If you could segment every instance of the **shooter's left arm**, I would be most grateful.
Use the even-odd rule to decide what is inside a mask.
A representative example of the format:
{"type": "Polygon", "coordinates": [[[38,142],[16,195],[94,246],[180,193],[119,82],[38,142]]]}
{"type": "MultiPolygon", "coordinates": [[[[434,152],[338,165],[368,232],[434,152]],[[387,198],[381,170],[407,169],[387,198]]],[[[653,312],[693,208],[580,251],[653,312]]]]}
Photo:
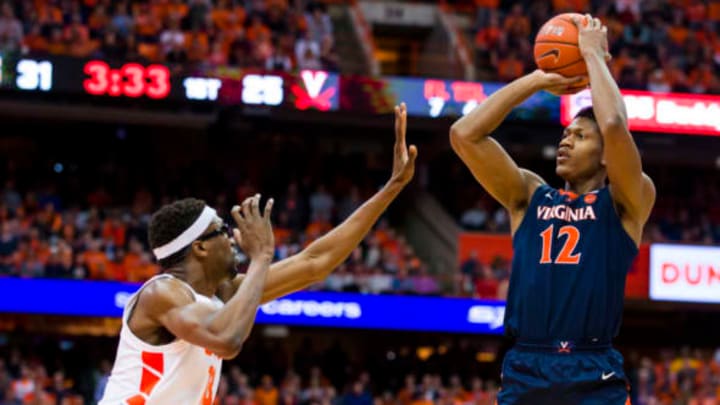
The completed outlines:
{"type": "Polygon", "coordinates": [[[590,81],[594,113],[604,141],[604,158],[614,200],[618,203],[629,216],[642,227],[647,220],[655,200],[655,188],[651,179],[643,171],[639,152],[631,134],[628,129],[627,111],[619,89],[610,72],[606,63],[606,52],[604,46],[607,30],[598,19],[591,19],[588,24],[580,28],[580,47],[587,65],[590,81]]]}

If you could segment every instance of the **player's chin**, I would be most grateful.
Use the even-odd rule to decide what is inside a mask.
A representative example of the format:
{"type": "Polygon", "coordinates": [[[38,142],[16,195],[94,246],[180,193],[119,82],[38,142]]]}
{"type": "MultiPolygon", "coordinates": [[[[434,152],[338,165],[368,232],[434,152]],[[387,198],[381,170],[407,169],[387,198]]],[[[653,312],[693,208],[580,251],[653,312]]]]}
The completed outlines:
{"type": "Polygon", "coordinates": [[[564,179],[566,179],[570,176],[572,172],[570,166],[565,162],[557,162],[556,165],[556,174],[560,177],[564,179]]]}

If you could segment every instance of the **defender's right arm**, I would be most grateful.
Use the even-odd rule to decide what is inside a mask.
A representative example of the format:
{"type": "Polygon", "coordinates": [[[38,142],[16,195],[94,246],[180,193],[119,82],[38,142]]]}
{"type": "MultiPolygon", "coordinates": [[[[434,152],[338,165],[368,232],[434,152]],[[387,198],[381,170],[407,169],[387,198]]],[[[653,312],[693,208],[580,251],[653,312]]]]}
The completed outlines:
{"type": "Polygon", "coordinates": [[[264,215],[260,215],[259,206],[260,195],[255,195],[242,204],[242,208],[234,207],[232,212],[239,229],[234,230],[236,241],[250,257],[251,262],[242,284],[226,304],[219,309],[202,302],[196,302],[188,289],[177,280],[159,280],[148,287],[141,296],[142,304],[152,319],[165,327],[176,337],[205,348],[225,359],[233,358],[238,354],[244,342],[250,333],[260,304],[265,283],[274,252],[274,239],[270,223],[270,216],[273,200],[269,200],[266,205],[264,215]],[[238,215],[241,209],[243,215],[238,215]]]}
{"type": "Polygon", "coordinates": [[[468,167],[479,183],[499,202],[511,213],[513,234],[519,223],[532,191],[545,182],[538,176],[528,170],[520,169],[517,165],[496,140],[489,136],[515,107],[539,90],[547,90],[557,94],[563,93],[565,89],[580,81],[581,77],[567,78],[537,70],[516,80],[494,93],[471,112],[454,123],[450,131],[451,144],[454,150],[468,167]]]}

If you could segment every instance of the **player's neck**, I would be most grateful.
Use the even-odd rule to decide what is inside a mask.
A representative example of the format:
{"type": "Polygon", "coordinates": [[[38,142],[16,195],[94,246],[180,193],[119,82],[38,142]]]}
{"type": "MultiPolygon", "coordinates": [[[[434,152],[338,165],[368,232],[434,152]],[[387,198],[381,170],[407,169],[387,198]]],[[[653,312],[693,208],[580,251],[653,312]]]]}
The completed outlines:
{"type": "Polygon", "coordinates": [[[198,263],[190,263],[181,267],[175,267],[165,270],[165,273],[173,275],[173,276],[182,280],[192,287],[193,290],[197,293],[208,297],[212,297],[216,294],[219,282],[208,278],[203,270],[202,266],[198,263]]]}
{"type": "Polygon", "coordinates": [[[580,195],[605,187],[605,173],[599,173],[594,176],[589,178],[583,179],[578,179],[574,181],[566,181],[564,190],[571,191],[579,195],[580,195]]]}

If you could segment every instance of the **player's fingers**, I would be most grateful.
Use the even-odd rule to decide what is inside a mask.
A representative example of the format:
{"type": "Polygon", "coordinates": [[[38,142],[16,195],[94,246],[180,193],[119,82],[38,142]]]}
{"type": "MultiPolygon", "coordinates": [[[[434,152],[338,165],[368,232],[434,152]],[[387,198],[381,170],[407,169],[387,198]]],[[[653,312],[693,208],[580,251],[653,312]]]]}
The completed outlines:
{"type": "Polygon", "coordinates": [[[243,218],[241,210],[241,206],[236,205],[232,207],[231,211],[231,215],[236,224],[240,225],[240,224],[244,222],[244,218],[243,218]]]}
{"type": "Polygon", "coordinates": [[[593,27],[597,29],[601,28],[602,26],[602,24],[599,18],[593,18],[593,27]]]}
{"type": "Polygon", "coordinates": [[[233,232],[233,236],[235,241],[238,246],[242,246],[242,234],[238,228],[235,228],[231,231],[233,232]]]}
{"type": "Polygon", "coordinates": [[[260,204],[261,195],[257,193],[253,199],[252,206],[252,212],[253,216],[257,218],[261,217],[260,210],[259,206],[260,204]]]}
{"type": "Polygon", "coordinates": [[[399,106],[396,105],[394,108],[395,116],[394,124],[395,134],[395,147],[397,148],[399,142],[400,122],[400,110],[399,106]]]}
{"type": "Polygon", "coordinates": [[[557,86],[553,86],[555,87],[564,89],[565,87],[576,84],[584,80],[585,76],[574,76],[572,77],[562,77],[558,79],[557,86]]]}
{"type": "Polygon", "coordinates": [[[408,149],[408,153],[409,163],[414,163],[416,159],[418,154],[418,150],[416,146],[414,145],[410,145],[408,149]]]}
{"type": "Polygon", "coordinates": [[[241,206],[241,210],[244,220],[248,220],[251,214],[251,209],[252,199],[255,197],[247,197],[243,202],[241,206]]]}
{"type": "Polygon", "coordinates": [[[399,143],[404,149],[406,140],[405,139],[406,135],[407,123],[407,115],[406,106],[404,102],[400,105],[400,124],[399,143]]]}
{"type": "Polygon", "coordinates": [[[266,203],[266,204],[264,208],[264,215],[265,219],[269,222],[271,217],[272,208],[274,203],[274,199],[270,198],[266,203]]]}
{"type": "Polygon", "coordinates": [[[572,22],[577,26],[575,27],[581,28],[582,26],[582,21],[583,21],[581,17],[575,15],[571,17],[572,22]]]}

